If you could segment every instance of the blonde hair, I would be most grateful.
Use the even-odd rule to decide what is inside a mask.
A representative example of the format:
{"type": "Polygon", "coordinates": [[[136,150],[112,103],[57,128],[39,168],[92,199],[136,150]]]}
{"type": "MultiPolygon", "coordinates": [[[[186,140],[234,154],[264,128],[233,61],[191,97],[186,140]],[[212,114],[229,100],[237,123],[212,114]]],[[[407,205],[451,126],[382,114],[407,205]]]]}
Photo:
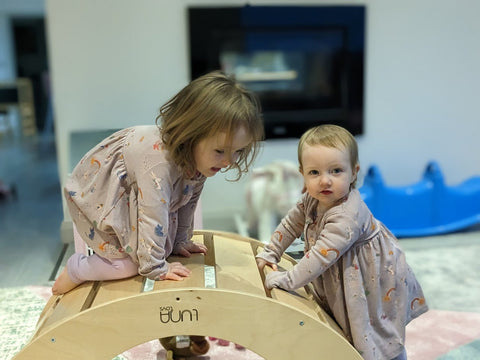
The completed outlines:
{"type": "MultiPolygon", "coordinates": [[[[305,132],[300,139],[298,146],[298,159],[301,172],[303,168],[302,160],[303,150],[305,145],[313,146],[318,145],[345,150],[349,152],[350,162],[353,171],[357,167],[355,166],[359,165],[358,148],[357,142],[351,133],[343,127],[327,124],[329,125],[321,125],[310,129],[305,132]]],[[[356,179],[352,186],[355,187],[356,183],[356,179]]]]}
{"type": "Polygon", "coordinates": [[[226,145],[231,144],[233,135],[239,128],[244,127],[251,139],[251,143],[240,155],[236,162],[231,164],[226,170],[237,169],[237,177],[233,180],[238,180],[248,169],[259,152],[260,141],[264,139],[264,131],[259,100],[254,94],[248,91],[231,77],[219,71],[215,71],[195,79],[161,107],[156,120],[157,125],[161,128],[162,140],[173,161],[182,168],[186,177],[195,174],[196,168],[194,157],[194,148],[199,141],[222,132],[226,132],[226,145]]]}

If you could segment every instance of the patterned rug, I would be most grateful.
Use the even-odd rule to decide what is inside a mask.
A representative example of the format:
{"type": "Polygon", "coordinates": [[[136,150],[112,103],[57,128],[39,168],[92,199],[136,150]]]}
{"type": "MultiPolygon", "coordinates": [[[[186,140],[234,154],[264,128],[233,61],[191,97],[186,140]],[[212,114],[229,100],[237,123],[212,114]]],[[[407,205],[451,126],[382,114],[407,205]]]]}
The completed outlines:
{"type": "Polygon", "coordinates": [[[46,303],[46,298],[48,298],[50,289],[46,287],[26,287],[22,288],[10,288],[0,289],[0,359],[5,360],[11,359],[22,347],[27,341],[35,329],[36,323],[41,312],[46,303]]]}
{"type": "MultiPolygon", "coordinates": [[[[409,360],[453,360],[480,359],[480,313],[431,310],[407,326],[407,351],[409,360]]],[[[50,294],[50,287],[33,287],[0,289],[0,359],[9,360],[26,344],[34,331],[37,320],[50,294]]],[[[216,342],[210,341],[211,349],[207,355],[196,358],[205,360],[226,359],[241,359],[261,360],[262,358],[247,349],[241,350],[236,349],[232,343],[227,346],[221,346],[216,342]]],[[[113,360],[161,360],[166,358],[166,352],[157,341],[152,341],[134,348],[118,356],[113,360]]]]}

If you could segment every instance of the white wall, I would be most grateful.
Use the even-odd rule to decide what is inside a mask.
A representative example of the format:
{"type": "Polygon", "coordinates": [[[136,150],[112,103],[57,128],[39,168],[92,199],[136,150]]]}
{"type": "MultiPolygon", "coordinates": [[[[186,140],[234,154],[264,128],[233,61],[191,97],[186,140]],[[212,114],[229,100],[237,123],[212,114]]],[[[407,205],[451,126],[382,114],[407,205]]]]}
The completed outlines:
{"type": "MultiPolygon", "coordinates": [[[[367,8],[367,25],[365,134],[358,137],[361,163],[364,170],[371,164],[379,165],[386,182],[393,185],[412,183],[419,179],[427,162],[434,158],[439,162],[448,183],[453,184],[480,172],[480,141],[476,138],[480,132],[478,117],[478,85],[480,81],[480,23],[477,18],[480,13],[480,2],[476,0],[408,0],[322,1],[302,1],[302,4],[365,4],[367,8]]],[[[186,9],[188,4],[203,5],[207,1],[169,0],[47,0],[47,16],[59,162],[62,183],[73,164],[69,164],[69,133],[76,130],[119,128],[136,124],[152,124],[159,106],[189,81],[186,9]]],[[[237,183],[225,182],[222,174],[208,180],[202,197],[206,227],[209,220],[244,210],[244,181],[237,183]]],[[[285,159],[296,162],[296,139],[267,141],[257,167],[278,159],[285,159]]],[[[299,4],[296,0],[249,1],[250,4],[299,4]]],[[[209,1],[216,5],[240,4],[244,1],[209,1]]]]}

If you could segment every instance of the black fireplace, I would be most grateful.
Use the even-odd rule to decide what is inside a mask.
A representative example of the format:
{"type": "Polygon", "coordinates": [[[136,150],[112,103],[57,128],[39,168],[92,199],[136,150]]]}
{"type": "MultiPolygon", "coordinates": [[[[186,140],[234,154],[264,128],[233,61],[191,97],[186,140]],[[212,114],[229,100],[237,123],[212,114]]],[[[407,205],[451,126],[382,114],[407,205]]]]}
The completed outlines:
{"type": "Polygon", "coordinates": [[[363,132],[365,20],[365,6],[247,6],[242,7],[189,7],[188,14],[190,43],[191,71],[192,79],[212,70],[219,69],[232,74],[249,89],[257,93],[261,101],[265,123],[266,138],[299,137],[304,131],[313,126],[327,123],[341,125],[356,135],[363,132]]]}

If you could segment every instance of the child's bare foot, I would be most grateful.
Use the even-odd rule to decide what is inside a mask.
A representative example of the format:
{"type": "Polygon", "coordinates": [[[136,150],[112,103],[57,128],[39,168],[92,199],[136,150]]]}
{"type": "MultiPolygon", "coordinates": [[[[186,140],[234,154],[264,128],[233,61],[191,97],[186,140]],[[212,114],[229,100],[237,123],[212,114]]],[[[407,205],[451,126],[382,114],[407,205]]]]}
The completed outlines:
{"type": "Polygon", "coordinates": [[[79,284],[74,283],[70,278],[68,274],[67,268],[65,267],[60,274],[52,287],[52,294],[55,295],[61,295],[73,289],[79,285],[79,284]]]}

